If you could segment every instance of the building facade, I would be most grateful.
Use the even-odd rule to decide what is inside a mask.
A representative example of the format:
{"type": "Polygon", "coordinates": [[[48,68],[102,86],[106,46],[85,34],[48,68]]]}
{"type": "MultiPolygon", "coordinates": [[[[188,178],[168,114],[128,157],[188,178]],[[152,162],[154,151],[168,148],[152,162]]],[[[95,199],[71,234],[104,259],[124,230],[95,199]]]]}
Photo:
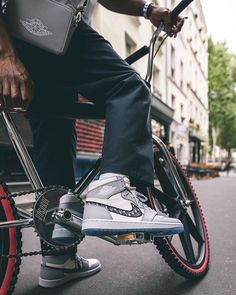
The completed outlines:
{"type": "MultiPolygon", "coordinates": [[[[165,142],[169,142],[173,145],[177,156],[181,163],[186,164],[190,162],[201,162],[206,160],[207,148],[208,126],[208,66],[207,29],[200,0],[196,0],[187,8],[183,15],[188,17],[182,31],[177,38],[168,38],[160,50],[154,62],[152,85],[152,118],[153,133],[162,138],[165,142]]],[[[140,18],[118,14],[116,14],[98,5],[95,10],[91,25],[102,35],[109,40],[114,48],[123,59],[144,45],[148,45],[154,29],[150,22],[141,17],[140,18]]],[[[147,65],[147,57],[144,57],[132,66],[140,73],[142,77],[145,77],[147,65]]],[[[159,5],[171,8],[175,7],[179,1],[177,0],[159,0],[159,5]]],[[[83,147],[81,150],[79,142],[78,150],[81,155],[83,154],[83,147]]],[[[83,138],[80,138],[83,145],[83,138]]],[[[89,154],[88,150],[85,154],[89,154]]]]}
{"type": "MultiPolygon", "coordinates": [[[[207,30],[200,0],[195,0],[186,10],[183,15],[188,17],[182,31],[177,38],[168,38],[158,53],[154,63],[152,85],[152,121],[153,133],[161,138],[166,142],[170,142],[174,148],[177,156],[181,163],[186,164],[190,162],[201,162],[206,160],[207,148],[208,120],[208,77],[207,30]]],[[[98,4],[94,13],[91,25],[110,42],[119,55],[124,58],[143,46],[149,44],[154,28],[149,21],[141,17],[137,17],[115,14],[98,4]]],[[[78,120],[76,124],[78,138],[77,151],[77,178],[82,175],[101,153],[102,149],[104,126],[104,120],[97,121],[78,120]]],[[[9,145],[5,143],[5,139],[0,140],[1,157],[8,162],[0,167],[0,173],[6,176],[10,163],[16,163],[16,159],[12,157],[13,151],[9,152],[9,145]]],[[[132,65],[144,78],[147,66],[147,56],[132,65]]],[[[175,7],[179,0],[159,0],[159,5],[171,8],[175,7]]],[[[21,175],[22,171],[17,163],[16,176],[21,175]]],[[[32,142],[27,145],[32,149],[32,142]]]]}

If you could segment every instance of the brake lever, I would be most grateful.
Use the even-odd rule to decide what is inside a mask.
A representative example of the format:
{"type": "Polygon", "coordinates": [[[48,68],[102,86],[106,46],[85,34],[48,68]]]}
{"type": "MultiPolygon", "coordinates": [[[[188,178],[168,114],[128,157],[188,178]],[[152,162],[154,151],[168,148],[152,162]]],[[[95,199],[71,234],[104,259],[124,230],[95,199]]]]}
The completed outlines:
{"type": "Polygon", "coordinates": [[[164,27],[164,22],[161,22],[159,26],[156,29],[153,34],[149,44],[149,48],[150,48],[148,56],[148,60],[147,73],[145,79],[149,84],[152,78],[153,61],[154,57],[154,50],[156,41],[161,32],[163,31],[164,27]]]}

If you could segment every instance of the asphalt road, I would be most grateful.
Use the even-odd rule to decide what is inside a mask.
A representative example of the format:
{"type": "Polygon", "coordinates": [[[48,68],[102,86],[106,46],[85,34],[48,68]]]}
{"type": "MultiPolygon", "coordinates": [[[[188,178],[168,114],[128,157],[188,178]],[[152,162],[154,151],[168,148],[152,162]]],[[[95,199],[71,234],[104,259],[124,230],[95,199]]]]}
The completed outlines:
{"type": "MultiPolygon", "coordinates": [[[[38,277],[40,266],[40,256],[23,259],[23,261],[19,278],[14,295],[47,295],[51,294],[64,295],[112,295],[139,295],[143,294],[152,295],[182,295],[186,294],[197,295],[232,295],[236,294],[236,232],[235,228],[236,218],[236,176],[230,176],[210,180],[194,181],[194,185],[198,194],[206,220],[210,237],[211,259],[211,266],[209,271],[205,278],[198,282],[191,282],[181,277],[171,270],[161,257],[153,245],[132,246],[114,246],[104,241],[94,238],[86,238],[79,248],[79,253],[85,257],[98,257],[102,263],[103,267],[101,272],[95,276],[77,281],[71,282],[62,287],[51,290],[44,289],[37,286],[38,277]]],[[[24,251],[28,251],[31,249],[39,249],[39,244],[32,230],[28,229],[24,231],[24,251]]]]}

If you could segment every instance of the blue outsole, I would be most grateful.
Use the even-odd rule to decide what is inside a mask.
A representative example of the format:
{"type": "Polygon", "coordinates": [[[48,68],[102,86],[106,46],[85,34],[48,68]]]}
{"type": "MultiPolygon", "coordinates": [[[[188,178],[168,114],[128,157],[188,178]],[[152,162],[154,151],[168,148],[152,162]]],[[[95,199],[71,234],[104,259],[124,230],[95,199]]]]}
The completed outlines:
{"type": "Polygon", "coordinates": [[[82,231],[83,236],[84,235],[91,236],[95,236],[114,235],[122,234],[135,233],[149,233],[155,235],[161,236],[165,236],[177,234],[183,232],[183,228],[181,227],[175,227],[177,228],[167,229],[163,229],[159,231],[153,230],[154,231],[150,231],[150,229],[126,229],[117,230],[103,229],[87,229],[82,231]]]}

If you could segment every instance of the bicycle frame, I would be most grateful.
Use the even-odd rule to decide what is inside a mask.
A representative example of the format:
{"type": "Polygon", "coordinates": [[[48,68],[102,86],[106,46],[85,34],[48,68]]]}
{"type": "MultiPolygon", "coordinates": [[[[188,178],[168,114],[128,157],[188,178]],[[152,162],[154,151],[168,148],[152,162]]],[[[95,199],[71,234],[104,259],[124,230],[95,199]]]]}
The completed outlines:
{"type": "MultiPolygon", "coordinates": [[[[51,186],[44,186],[14,122],[11,113],[16,112],[24,113],[26,111],[18,108],[8,109],[3,101],[4,106],[0,104],[0,116],[10,138],[11,142],[33,190],[17,193],[11,195],[4,181],[0,180],[0,203],[1,215],[0,226],[1,246],[0,261],[1,267],[0,278],[0,293],[9,294],[13,292],[20,268],[21,257],[41,254],[46,255],[64,254],[68,247],[75,246],[83,240],[82,227],[83,218],[82,214],[83,206],[82,200],[89,185],[100,172],[100,158],[80,180],[74,189],[68,191],[68,188],[59,185],[51,186]],[[41,251],[28,252],[22,253],[22,237],[20,228],[32,227],[38,235],[40,239],[53,248],[48,248],[41,247],[41,251]],[[13,197],[34,193],[35,200],[33,210],[25,210],[13,202],[13,197]],[[61,240],[55,240],[55,225],[59,225],[74,233],[75,239],[68,239],[64,236],[61,240]],[[62,205],[63,200],[68,197],[68,206],[62,205]],[[72,202],[82,209],[76,212],[72,202]]],[[[107,236],[97,236],[100,238],[115,245],[138,245],[146,243],[154,244],[164,259],[175,272],[188,279],[200,279],[207,273],[209,266],[209,241],[206,225],[199,201],[185,172],[174,155],[170,154],[164,143],[157,136],[152,136],[153,142],[154,173],[156,177],[154,184],[147,186],[137,180],[126,188],[130,193],[130,197],[140,208],[144,216],[148,206],[157,212],[152,212],[158,223],[160,216],[155,216],[163,213],[171,218],[179,219],[185,229],[181,232],[171,232],[159,231],[159,234],[154,234],[141,229],[127,230],[128,234],[121,234],[122,230],[114,231],[114,235],[109,235],[111,231],[107,231],[107,236]],[[133,185],[136,186],[136,193],[134,190],[133,185]],[[142,205],[139,201],[147,204],[142,205]]],[[[57,104],[50,107],[38,109],[37,114],[39,119],[51,119],[55,118],[66,119],[105,119],[105,108],[96,105],[76,103],[63,105],[57,104]]],[[[164,41],[171,33],[170,28],[161,25],[154,33],[149,46],[144,46],[126,60],[130,64],[149,53],[146,81],[150,82],[152,75],[152,69],[153,59],[164,41]],[[155,50],[155,43],[161,30],[166,33],[165,37],[160,41],[160,45],[155,50]]],[[[171,13],[172,20],[176,19],[180,12],[188,6],[193,0],[182,0],[171,13]]]]}
{"type": "MultiPolygon", "coordinates": [[[[10,139],[19,159],[28,178],[31,184],[34,189],[40,189],[44,187],[35,167],[28,152],[21,136],[13,120],[10,112],[2,109],[1,114],[2,120],[7,130],[10,139]]],[[[186,192],[184,188],[174,165],[172,161],[171,156],[163,141],[159,138],[153,135],[153,140],[156,145],[160,151],[163,157],[166,162],[172,179],[177,189],[179,194],[183,197],[187,206],[188,198],[186,192]]],[[[75,190],[75,194],[80,195],[87,188],[90,183],[96,176],[99,172],[100,160],[99,158],[94,165],[80,180],[76,185],[75,190]]],[[[17,220],[5,222],[0,222],[0,228],[21,227],[21,228],[33,226],[33,220],[32,215],[27,211],[19,208],[19,216],[24,220],[17,220]]],[[[153,200],[149,200],[151,204],[153,204],[153,200]]],[[[150,194],[149,198],[153,197],[150,194]]],[[[110,237],[108,241],[111,241],[110,237]]]]}
{"type": "MultiPolygon", "coordinates": [[[[9,110],[3,109],[0,108],[0,112],[2,119],[14,148],[25,172],[32,186],[36,190],[41,189],[44,187],[40,178],[17,128],[14,123],[9,110]]],[[[163,141],[159,138],[153,135],[153,141],[161,153],[162,158],[164,159],[172,181],[176,188],[178,195],[182,197],[182,201],[181,206],[186,207],[190,205],[187,194],[168,150],[163,141]]],[[[152,77],[152,67],[154,56],[154,45],[160,33],[164,29],[164,25],[162,22],[154,33],[150,43],[149,48],[145,46],[128,58],[134,61],[149,53],[146,80],[150,82],[152,77]]],[[[96,176],[99,173],[100,159],[98,159],[94,166],[84,175],[76,185],[75,190],[76,195],[80,196],[90,183],[96,176]]],[[[34,222],[31,214],[25,210],[19,208],[18,215],[25,220],[17,220],[6,222],[0,222],[0,228],[19,227],[27,227],[34,226],[34,222]]],[[[73,229],[70,222],[65,221],[58,213],[57,218],[58,218],[57,222],[68,227],[72,230],[77,226],[79,230],[79,222],[76,226],[76,217],[75,215],[75,221],[73,229]]],[[[58,114],[53,113],[53,116],[75,119],[75,114],[68,109],[66,114],[60,111],[58,114]]],[[[90,107],[89,112],[89,118],[95,119],[97,114],[101,118],[101,113],[92,112],[90,107]]],[[[121,244],[113,237],[100,237],[115,244],[121,244]]],[[[149,202],[153,208],[154,206],[154,201],[151,193],[148,193],[149,202]]],[[[19,109],[13,109],[13,111],[19,111],[19,109]]],[[[79,115],[77,118],[81,118],[79,115]]]]}

